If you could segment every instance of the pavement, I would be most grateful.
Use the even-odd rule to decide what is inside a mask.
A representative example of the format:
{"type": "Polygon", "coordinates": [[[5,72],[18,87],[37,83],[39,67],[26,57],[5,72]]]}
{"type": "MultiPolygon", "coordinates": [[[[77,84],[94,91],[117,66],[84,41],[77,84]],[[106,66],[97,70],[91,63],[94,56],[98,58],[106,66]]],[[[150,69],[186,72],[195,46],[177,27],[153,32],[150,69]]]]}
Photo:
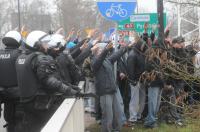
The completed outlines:
{"type": "MultiPolygon", "coordinates": [[[[2,110],[0,118],[0,132],[6,132],[6,129],[2,127],[6,124],[4,119],[3,116],[3,110],[2,110]]],[[[2,43],[1,42],[1,38],[0,41],[0,49],[3,49],[4,47],[2,43]]],[[[3,109],[3,106],[2,107],[3,109]]]]}
{"type": "Polygon", "coordinates": [[[2,127],[5,125],[5,121],[3,117],[3,109],[2,111],[0,121],[0,132],[6,132],[6,129],[2,127]]]}
{"type": "Polygon", "coordinates": [[[95,124],[96,124],[96,122],[95,118],[90,115],[92,114],[86,113],[85,114],[85,128],[87,128],[92,125],[95,124]]]}

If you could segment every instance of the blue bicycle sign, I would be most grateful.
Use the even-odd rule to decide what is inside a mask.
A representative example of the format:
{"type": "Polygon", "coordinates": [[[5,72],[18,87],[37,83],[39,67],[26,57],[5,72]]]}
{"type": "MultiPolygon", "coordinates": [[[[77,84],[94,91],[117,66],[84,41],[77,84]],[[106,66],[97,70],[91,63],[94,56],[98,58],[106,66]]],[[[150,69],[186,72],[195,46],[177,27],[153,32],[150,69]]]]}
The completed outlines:
{"type": "Polygon", "coordinates": [[[110,20],[119,21],[124,20],[128,18],[134,13],[136,6],[136,0],[98,0],[97,5],[99,9],[99,10],[104,17],[110,20]]]}
{"type": "Polygon", "coordinates": [[[115,13],[121,17],[126,17],[127,15],[127,10],[122,8],[121,6],[123,5],[120,4],[116,5],[112,4],[109,10],[108,8],[106,11],[106,16],[109,17],[113,17],[113,16],[115,13]]]}

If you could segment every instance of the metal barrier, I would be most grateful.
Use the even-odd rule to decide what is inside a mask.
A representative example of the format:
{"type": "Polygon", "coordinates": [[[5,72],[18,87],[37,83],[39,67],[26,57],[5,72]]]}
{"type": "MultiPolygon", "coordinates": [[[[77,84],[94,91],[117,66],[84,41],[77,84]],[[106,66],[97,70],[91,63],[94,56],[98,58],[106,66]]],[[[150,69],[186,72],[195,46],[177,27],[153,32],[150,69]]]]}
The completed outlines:
{"type": "MultiPolygon", "coordinates": [[[[70,99],[65,99],[63,103],[61,105],[48,122],[41,131],[42,132],[84,132],[85,127],[84,120],[84,104],[83,99],[76,99],[72,98],[70,99]]],[[[83,88],[84,86],[84,82],[80,82],[79,85],[80,88],[83,88]]]]}

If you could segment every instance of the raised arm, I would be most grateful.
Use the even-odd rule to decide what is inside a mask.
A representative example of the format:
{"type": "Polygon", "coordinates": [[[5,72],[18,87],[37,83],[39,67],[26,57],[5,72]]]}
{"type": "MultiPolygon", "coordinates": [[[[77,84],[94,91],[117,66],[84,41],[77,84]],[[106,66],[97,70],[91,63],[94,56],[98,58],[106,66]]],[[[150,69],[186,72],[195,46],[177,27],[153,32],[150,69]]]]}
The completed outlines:
{"type": "Polygon", "coordinates": [[[108,57],[108,60],[113,64],[122,56],[128,51],[128,47],[124,47],[122,48],[118,51],[113,53],[112,55],[108,57]]]}

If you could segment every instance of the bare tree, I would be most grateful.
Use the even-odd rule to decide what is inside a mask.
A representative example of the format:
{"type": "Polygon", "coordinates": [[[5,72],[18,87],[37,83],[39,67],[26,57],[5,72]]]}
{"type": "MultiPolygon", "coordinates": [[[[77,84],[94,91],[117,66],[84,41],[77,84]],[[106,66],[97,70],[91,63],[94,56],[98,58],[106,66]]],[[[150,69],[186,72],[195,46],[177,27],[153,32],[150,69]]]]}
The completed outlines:
{"type": "Polygon", "coordinates": [[[62,26],[64,27],[66,31],[68,31],[73,27],[75,27],[77,29],[96,28],[101,28],[102,31],[104,31],[113,26],[113,22],[105,20],[99,13],[97,6],[95,2],[78,0],[72,0],[74,1],[68,0],[61,0],[59,4],[59,6],[61,13],[63,24],[62,26]]]}
{"type": "Polygon", "coordinates": [[[178,3],[182,5],[186,5],[195,6],[200,6],[200,0],[164,0],[167,2],[178,4],[178,3]]]}
{"type": "Polygon", "coordinates": [[[181,21],[181,26],[180,24],[181,29],[181,33],[182,35],[186,35],[186,40],[190,40],[194,37],[198,36],[199,32],[199,30],[195,30],[198,28],[198,24],[199,18],[197,8],[199,8],[200,5],[199,4],[200,0],[164,0],[167,5],[171,5],[168,7],[171,8],[168,12],[168,14],[170,14],[168,18],[169,20],[173,20],[174,22],[174,23],[171,30],[171,36],[173,37],[177,36],[178,32],[178,9],[180,9],[181,21]],[[190,34],[188,34],[192,31],[195,31],[190,34]],[[177,7],[179,6],[180,8],[177,7]],[[186,34],[187,33],[187,36],[186,34]]]}

